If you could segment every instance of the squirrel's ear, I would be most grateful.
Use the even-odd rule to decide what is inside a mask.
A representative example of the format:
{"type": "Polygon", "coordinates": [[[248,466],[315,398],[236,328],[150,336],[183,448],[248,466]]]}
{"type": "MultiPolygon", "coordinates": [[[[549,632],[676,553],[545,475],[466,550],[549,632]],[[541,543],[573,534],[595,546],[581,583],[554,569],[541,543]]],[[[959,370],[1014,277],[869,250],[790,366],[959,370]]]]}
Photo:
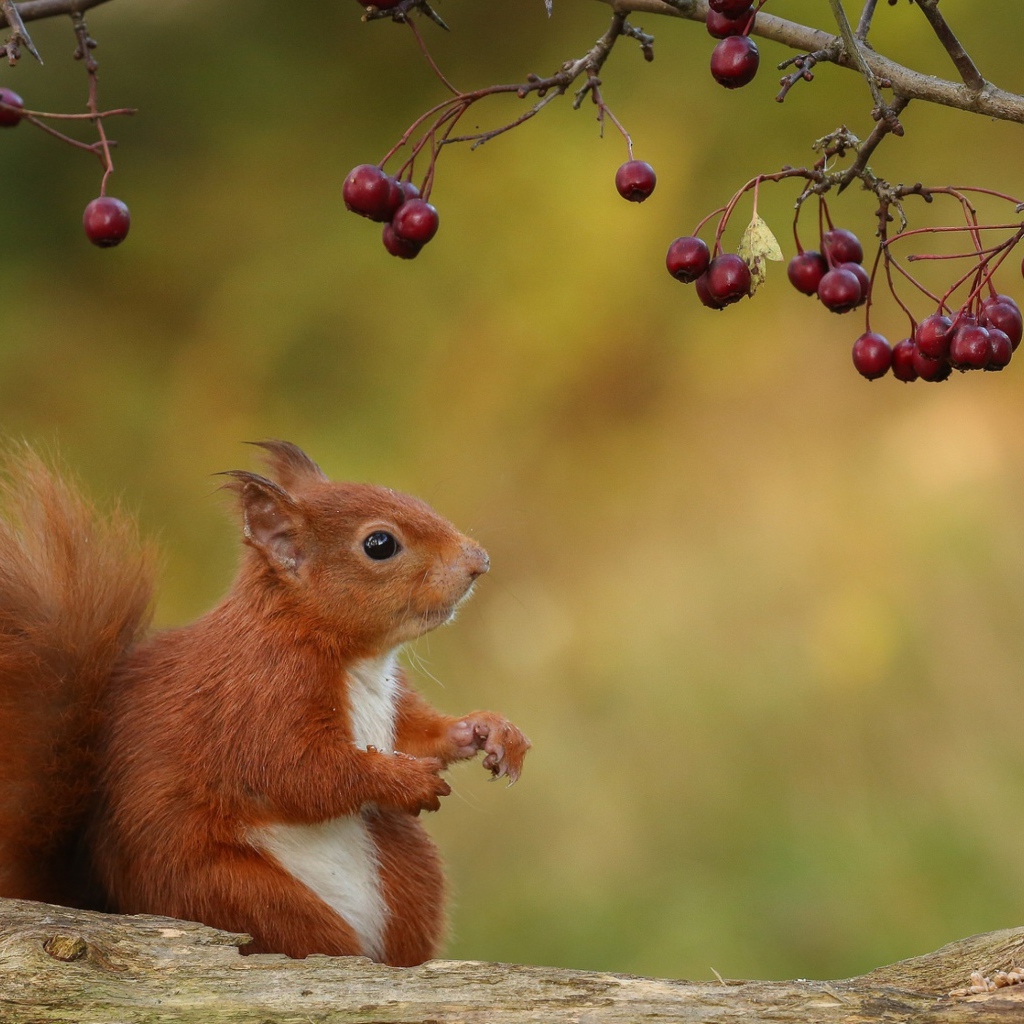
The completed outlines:
{"type": "Polygon", "coordinates": [[[303,516],[293,498],[277,484],[257,474],[241,471],[229,471],[221,474],[232,479],[225,486],[237,493],[242,513],[244,536],[246,542],[261,552],[270,564],[294,572],[305,558],[302,535],[303,516]]]}
{"type": "Polygon", "coordinates": [[[319,466],[294,444],[281,440],[265,440],[250,443],[266,451],[265,461],[272,477],[287,491],[294,492],[311,483],[319,483],[328,479],[319,466]]]}

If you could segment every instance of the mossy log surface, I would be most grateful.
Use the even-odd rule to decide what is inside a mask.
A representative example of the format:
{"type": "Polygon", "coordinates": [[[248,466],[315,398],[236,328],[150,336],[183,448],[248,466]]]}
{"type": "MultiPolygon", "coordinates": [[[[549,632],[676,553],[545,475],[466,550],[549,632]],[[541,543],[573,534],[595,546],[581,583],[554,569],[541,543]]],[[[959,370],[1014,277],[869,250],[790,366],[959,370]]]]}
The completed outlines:
{"type": "Polygon", "coordinates": [[[301,961],[267,955],[241,956],[246,937],[172,919],[104,915],[27,902],[0,900],[0,1020],[5,1024],[147,1024],[170,1021],[200,1024],[521,1024],[636,1024],[644,1022],[843,1022],[1004,1022],[1024,1020],[1024,984],[1010,984],[987,993],[965,994],[973,971],[988,976],[1024,965],[1024,927],[975,936],[856,978],[833,981],[754,981],[692,982],[550,968],[464,961],[433,961],[413,969],[388,968],[361,958],[311,957],[301,961]]]}

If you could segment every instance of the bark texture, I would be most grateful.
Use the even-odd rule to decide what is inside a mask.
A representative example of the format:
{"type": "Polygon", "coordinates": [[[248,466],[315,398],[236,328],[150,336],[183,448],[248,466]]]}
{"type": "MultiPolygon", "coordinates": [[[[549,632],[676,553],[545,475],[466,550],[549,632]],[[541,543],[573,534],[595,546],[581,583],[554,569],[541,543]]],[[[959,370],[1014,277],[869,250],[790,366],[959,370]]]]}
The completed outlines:
{"type": "Polygon", "coordinates": [[[275,955],[241,956],[237,948],[247,937],[165,918],[102,915],[29,902],[0,900],[0,1019],[6,1024],[153,1024],[172,1020],[184,1024],[535,1024],[662,1024],[730,1021],[821,1024],[867,1022],[1004,1022],[1024,1019],[1024,983],[975,994],[949,994],[969,985],[972,971],[988,975],[1024,964],[1024,926],[965,939],[930,953],[842,981],[763,981],[691,982],[549,968],[473,962],[433,961],[412,969],[387,968],[360,958],[312,957],[298,961],[275,955]]]}

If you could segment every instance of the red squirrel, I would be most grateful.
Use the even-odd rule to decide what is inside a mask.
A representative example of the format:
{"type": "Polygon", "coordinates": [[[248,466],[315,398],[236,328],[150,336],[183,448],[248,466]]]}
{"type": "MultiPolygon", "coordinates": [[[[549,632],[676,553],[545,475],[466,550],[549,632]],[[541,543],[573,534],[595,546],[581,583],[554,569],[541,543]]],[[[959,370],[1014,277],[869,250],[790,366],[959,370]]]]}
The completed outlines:
{"type": "Polygon", "coordinates": [[[173,916],[253,936],[246,953],[361,955],[396,966],[413,965],[437,955],[444,930],[444,880],[437,851],[417,818],[451,792],[441,773],[450,763],[484,753],[483,765],[496,777],[518,778],[530,741],[504,717],[484,710],[454,718],[434,710],[411,687],[397,660],[402,644],[449,621],[489,565],[487,553],[418,499],[376,486],[331,482],[310,458],[290,442],[261,441],[268,476],[238,470],[224,475],[241,511],[245,557],[224,601],[191,625],[148,634],[154,560],[124,513],[100,517],[73,487],[30,452],[13,459],[4,491],[8,511],[0,530],[0,895],[110,910],[173,916]]]}

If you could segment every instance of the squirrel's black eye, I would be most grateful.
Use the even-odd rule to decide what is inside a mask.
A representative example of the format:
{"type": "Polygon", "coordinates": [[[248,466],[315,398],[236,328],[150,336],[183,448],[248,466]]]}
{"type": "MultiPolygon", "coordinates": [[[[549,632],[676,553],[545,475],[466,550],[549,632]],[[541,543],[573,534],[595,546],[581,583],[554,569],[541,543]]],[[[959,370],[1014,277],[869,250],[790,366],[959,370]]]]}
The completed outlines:
{"type": "Polygon", "coordinates": [[[394,556],[400,549],[399,543],[393,535],[385,531],[374,531],[363,540],[363,549],[367,556],[374,560],[386,560],[394,556]]]}

